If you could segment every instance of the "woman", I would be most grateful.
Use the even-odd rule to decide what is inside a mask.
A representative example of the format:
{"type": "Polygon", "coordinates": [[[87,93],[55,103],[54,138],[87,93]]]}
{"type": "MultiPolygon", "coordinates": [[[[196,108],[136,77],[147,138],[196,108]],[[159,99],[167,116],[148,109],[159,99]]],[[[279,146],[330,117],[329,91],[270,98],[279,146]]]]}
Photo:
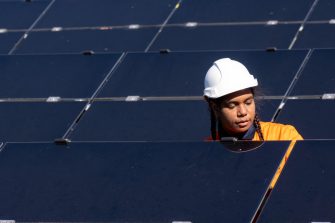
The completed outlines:
{"type": "Polygon", "coordinates": [[[223,137],[234,137],[238,139],[249,140],[302,140],[302,137],[293,126],[276,123],[259,121],[258,117],[256,113],[256,108],[254,98],[254,89],[258,84],[257,80],[249,72],[245,66],[237,61],[226,58],[216,60],[211,68],[207,72],[204,83],[205,87],[204,92],[204,96],[209,105],[211,116],[211,139],[219,140],[223,137]]]}

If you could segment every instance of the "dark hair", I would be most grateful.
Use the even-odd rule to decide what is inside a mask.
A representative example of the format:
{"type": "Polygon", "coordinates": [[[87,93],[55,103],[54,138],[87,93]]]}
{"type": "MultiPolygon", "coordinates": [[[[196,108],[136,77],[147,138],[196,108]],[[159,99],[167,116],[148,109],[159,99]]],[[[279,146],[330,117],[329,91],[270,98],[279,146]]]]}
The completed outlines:
{"type": "MultiPolygon", "coordinates": [[[[210,115],[211,125],[210,129],[212,138],[214,141],[217,137],[217,133],[219,134],[219,138],[223,137],[223,130],[221,125],[218,119],[216,118],[215,113],[211,105],[211,103],[213,103],[218,106],[216,107],[221,107],[223,101],[225,100],[226,96],[223,96],[218,98],[212,99],[205,96],[205,100],[208,102],[210,115]]],[[[259,137],[261,141],[264,141],[264,139],[260,123],[260,120],[257,113],[255,115],[253,124],[259,137]]],[[[251,88],[251,91],[255,99],[255,92],[254,88],[251,88]]]]}

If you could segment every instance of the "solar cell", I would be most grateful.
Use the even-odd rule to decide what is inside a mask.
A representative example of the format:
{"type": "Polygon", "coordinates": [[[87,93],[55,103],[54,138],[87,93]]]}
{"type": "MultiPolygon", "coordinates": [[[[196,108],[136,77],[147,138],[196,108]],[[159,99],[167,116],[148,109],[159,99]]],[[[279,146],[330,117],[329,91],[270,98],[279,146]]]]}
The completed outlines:
{"type": "Polygon", "coordinates": [[[335,120],[329,115],[335,113],[335,100],[288,100],[283,109],[280,113],[277,119],[278,122],[286,123],[291,124],[296,127],[301,134],[305,139],[335,139],[335,132],[330,129],[335,125],[335,120]]]}
{"type": "MultiPolygon", "coordinates": [[[[210,117],[206,102],[202,101],[143,101],[141,102],[95,102],[80,121],[77,127],[70,137],[72,140],[81,141],[185,141],[192,140],[201,141],[207,139],[210,135],[210,117]]],[[[260,119],[270,121],[281,101],[272,100],[265,100],[259,103],[259,109],[260,119]]]]}
{"type": "Polygon", "coordinates": [[[248,22],[257,21],[280,20],[303,20],[309,9],[313,1],[311,0],[306,1],[302,0],[292,2],[288,0],[280,1],[275,1],[259,0],[255,1],[235,0],[227,0],[223,1],[217,0],[208,1],[204,0],[184,0],[179,8],[171,19],[169,23],[199,22],[203,23],[222,22],[248,22]]]}
{"type": "Polygon", "coordinates": [[[14,32],[10,33],[9,32],[5,33],[0,33],[0,54],[8,54],[12,48],[13,48],[16,43],[21,37],[24,33],[20,32],[14,32]]]}
{"type": "Polygon", "coordinates": [[[65,132],[76,118],[85,105],[86,104],[77,102],[75,103],[34,103],[30,102],[20,103],[16,103],[12,102],[8,103],[0,102],[0,120],[1,124],[0,131],[1,141],[10,142],[21,142],[44,141],[52,141],[56,138],[62,137],[65,132]]]}
{"type": "Polygon", "coordinates": [[[163,48],[168,48],[175,51],[179,50],[232,50],[265,49],[271,47],[275,47],[281,49],[287,49],[289,46],[299,26],[295,24],[291,24],[285,25],[279,24],[277,25],[251,25],[229,26],[206,26],[188,27],[184,26],[178,27],[166,27],[158,37],[150,49],[151,50],[157,50],[163,48]]]}
{"type": "Polygon", "coordinates": [[[111,78],[99,95],[99,97],[123,97],[131,95],[137,95],[145,97],[152,96],[201,96],[203,93],[203,82],[206,72],[215,60],[225,57],[229,57],[243,63],[249,70],[259,80],[261,95],[284,95],[289,85],[293,79],[307,53],[307,50],[288,51],[287,50],[273,52],[257,51],[224,51],[192,52],[172,52],[167,54],[151,53],[128,53],[123,61],[118,68],[113,74],[111,78]]]}
{"type": "Polygon", "coordinates": [[[67,53],[79,53],[83,51],[92,50],[96,52],[106,52],[137,51],[144,51],[157,32],[159,28],[135,29],[112,29],[106,30],[102,29],[84,30],[66,30],[55,32],[51,31],[31,32],[28,39],[23,42],[15,53],[20,54],[44,54],[67,53]]]}
{"type": "Polygon", "coordinates": [[[328,20],[335,19],[335,2],[331,0],[321,0],[323,1],[319,1],[314,9],[312,14],[309,20],[312,21],[324,20],[328,20]]]}
{"type": "Polygon", "coordinates": [[[162,24],[175,6],[178,1],[176,0],[166,0],[162,1],[150,0],[144,0],[140,1],[132,0],[112,0],[114,1],[106,0],[93,1],[85,0],[57,0],[52,7],[39,23],[36,27],[41,28],[48,28],[56,26],[59,27],[81,27],[104,26],[114,26],[136,24],[147,25],[162,24]],[[67,9],[65,14],[64,11],[65,7],[67,9]]]}
{"type": "Polygon", "coordinates": [[[69,55],[26,55],[0,56],[0,81],[3,85],[0,89],[0,98],[46,98],[50,96],[55,96],[69,98],[87,98],[91,97],[100,84],[105,78],[120,56],[120,54],[97,54],[90,56],[67,54],[69,55]]]}
{"type": "Polygon", "coordinates": [[[333,166],[334,149],[335,141],[333,140],[322,141],[300,141],[295,147],[276,186],[273,191],[258,222],[331,222],[335,221],[334,213],[335,203],[334,185],[335,172],[333,166]]]}
{"type": "Polygon", "coordinates": [[[335,25],[333,24],[329,24],[325,23],[327,24],[307,24],[304,29],[302,33],[299,37],[294,47],[294,48],[298,49],[305,48],[334,48],[335,46],[334,40],[335,38],[335,25]]]}
{"type": "Polygon", "coordinates": [[[40,15],[46,7],[50,1],[48,0],[42,0],[34,1],[30,2],[24,1],[0,1],[0,28],[13,29],[28,29],[40,15]]]}
{"type": "Polygon", "coordinates": [[[191,142],[187,143],[72,143],[67,146],[43,143],[7,144],[0,155],[0,176],[2,180],[0,195],[0,199],[7,201],[0,203],[0,219],[14,219],[18,221],[60,221],[64,222],[97,221],[122,222],[167,222],[180,221],[203,222],[248,222],[252,217],[288,145],[288,142],[268,142],[258,149],[245,153],[235,153],[228,150],[220,143],[191,142]]]}
{"type": "Polygon", "coordinates": [[[293,89],[290,95],[320,95],[326,93],[335,93],[335,78],[334,74],[335,66],[333,59],[335,56],[335,50],[331,49],[325,50],[314,50],[298,81],[293,89]]]}

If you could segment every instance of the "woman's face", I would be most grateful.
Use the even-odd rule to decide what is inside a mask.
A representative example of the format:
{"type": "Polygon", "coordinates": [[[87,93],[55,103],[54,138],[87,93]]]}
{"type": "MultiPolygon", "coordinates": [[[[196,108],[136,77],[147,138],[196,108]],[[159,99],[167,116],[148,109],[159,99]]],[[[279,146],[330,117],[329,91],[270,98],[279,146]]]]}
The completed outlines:
{"type": "Polygon", "coordinates": [[[224,97],[223,101],[219,107],[215,106],[214,110],[218,119],[220,120],[223,130],[229,134],[238,134],[246,132],[253,123],[255,115],[255,106],[254,97],[251,89],[247,89],[232,93],[224,97]]]}

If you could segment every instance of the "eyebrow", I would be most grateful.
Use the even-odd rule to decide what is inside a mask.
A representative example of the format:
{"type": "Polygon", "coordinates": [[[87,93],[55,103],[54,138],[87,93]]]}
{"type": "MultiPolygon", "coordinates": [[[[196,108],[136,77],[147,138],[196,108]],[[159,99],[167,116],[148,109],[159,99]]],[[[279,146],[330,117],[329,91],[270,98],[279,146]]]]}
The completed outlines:
{"type": "MultiPolygon", "coordinates": [[[[225,104],[233,103],[237,103],[239,101],[229,100],[224,102],[226,103],[225,104]]],[[[247,98],[244,100],[244,102],[251,99],[254,99],[254,96],[251,96],[247,98]]]]}

